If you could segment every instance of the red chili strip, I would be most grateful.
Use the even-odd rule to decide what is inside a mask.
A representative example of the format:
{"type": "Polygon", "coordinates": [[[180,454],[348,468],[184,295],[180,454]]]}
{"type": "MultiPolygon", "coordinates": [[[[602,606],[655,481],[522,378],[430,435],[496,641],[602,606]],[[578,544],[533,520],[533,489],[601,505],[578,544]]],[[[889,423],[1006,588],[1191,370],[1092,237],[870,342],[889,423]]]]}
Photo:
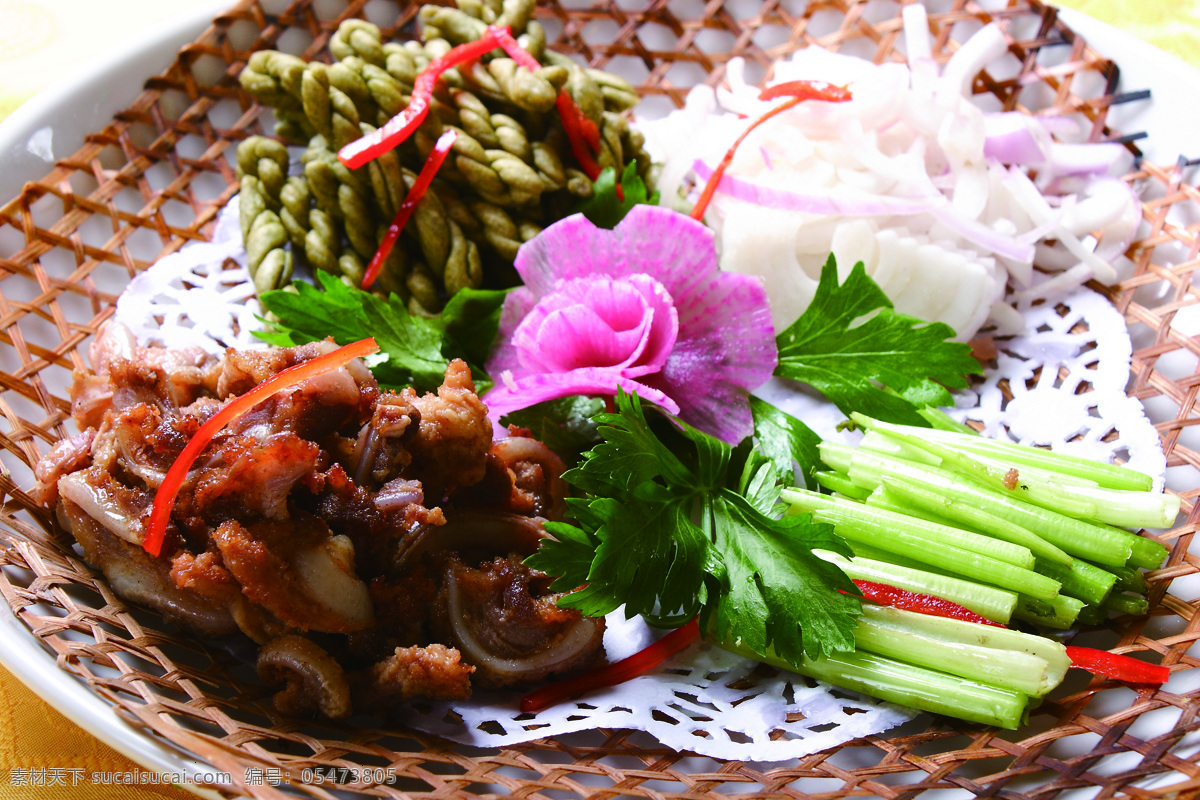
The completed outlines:
{"type": "Polygon", "coordinates": [[[570,699],[591,690],[617,685],[647,672],[683,650],[698,636],[698,621],[694,617],[689,623],[672,631],[640,651],[620,661],[555,682],[526,695],[521,699],[520,708],[522,712],[534,712],[570,699]]]}
{"type": "Polygon", "coordinates": [[[1073,667],[1129,683],[1161,685],[1169,679],[1170,671],[1166,666],[1151,664],[1132,657],[1092,648],[1067,646],[1066,651],[1073,667]]]}
{"type": "Polygon", "coordinates": [[[493,31],[506,29],[489,29],[479,40],[454,47],[444,55],[432,61],[416,78],[410,101],[407,107],[377,130],[348,144],[339,151],[338,157],[345,166],[355,169],[369,162],[383,153],[393,149],[409,137],[421,124],[427,116],[436,82],[444,71],[482,56],[499,46],[493,31]]]}
{"type": "Polygon", "coordinates": [[[228,403],[202,425],[184,448],[167,473],[155,496],[143,543],[144,549],[154,557],[160,554],[169,518],[177,496],[193,463],[207,445],[226,425],[276,394],[306,380],[335,370],[356,359],[376,352],[380,349],[373,338],[367,338],[283,370],[228,403]]]}
{"type": "Polygon", "coordinates": [[[586,116],[567,92],[561,91],[556,100],[556,105],[573,154],[579,163],[582,170],[591,180],[595,181],[601,170],[592,153],[599,151],[599,134],[595,123],[586,116]]]}
{"type": "MultiPolygon", "coordinates": [[[[556,106],[573,153],[585,174],[593,181],[600,175],[600,169],[594,158],[594,154],[599,152],[600,146],[599,130],[593,121],[587,118],[569,93],[565,89],[560,91],[556,99],[556,106]]],[[[505,52],[520,65],[532,71],[541,68],[539,62],[512,37],[508,29],[490,26],[488,32],[505,52]]]]}
{"type": "Polygon", "coordinates": [[[957,603],[946,599],[926,594],[913,592],[886,584],[862,580],[853,580],[854,584],[859,588],[865,598],[880,604],[914,612],[1000,627],[1005,627],[996,621],[989,620],[957,603]]]}
{"type": "Polygon", "coordinates": [[[457,130],[449,129],[440,136],[417,177],[397,211],[367,269],[362,282],[362,287],[365,291],[372,286],[399,236],[416,207],[427,191],[434,177],[444,162],[458,136],[457,130]]]}
{"type": "Polygon", "coordinates": [[[791,99],[768,111],[753,121],[728,150],[708,180],[697,203],[690,214],[694,220],[701,220],[724,174],[741,144],[753,130],[773,117],[805,101],[816,99],[831,102],[844,102],[851,99],[851,94],[847,89],[822,82],[804,81],[793,81],[766,90],[760,95],[760,99],[769,99],[780,96],[789,96],[791,99]],[[777,90],[779,94],[768,94],[777,90]]]}
{"type": "Polygon", "coordinates": [[[840,102],[850,99],[850,93],[846,88],[819,81],[795,80],[768,87],[759,94],[759,100],[770,100],[785,97],[824,100],[832,102],[840,102]]]}

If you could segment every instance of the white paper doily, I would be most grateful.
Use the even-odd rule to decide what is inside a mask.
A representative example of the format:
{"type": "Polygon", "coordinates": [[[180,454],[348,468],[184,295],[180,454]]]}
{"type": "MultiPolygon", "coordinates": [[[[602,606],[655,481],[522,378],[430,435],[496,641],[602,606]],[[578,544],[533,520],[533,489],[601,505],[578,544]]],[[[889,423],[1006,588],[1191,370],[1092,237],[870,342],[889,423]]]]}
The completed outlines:
{"type": "MultiPolygon", "coordinates": [[[[863,736],[880,733],[915,716],[915,712],[836,689],[790,673],[777,673],[703,643],[696,643],[653,673],[532,715],[519,712],[519,693],[478,693],[469,703],[414,703],[404,722],[409,726],[465,744],[496,747],[602,727],[643,730],[668,747],[722,759],[775,762],[803,757],[863,736]]],[[[1028,328],[1024,334],[1001,341],[998,365],[975,390],[957,394],[955,417],[983,422],[985,433],[1108,461],[1118,457],[1161,482],[1166,468],[1157,434],[1137,401],[1124,395],[1132,348],[1123,318],[1103,297],[1085,288],[1055,302],[1019,308],[1028,328]]],[[[173,347],[197,345],[211,352],[263,345],[250,336],[259,309],[243,268],[223,269],[227,257],[243,263],[235,202],[222,212],[213,244],[192,244],[141,273],[119,299],[117,318],[133,329],[142,344],[155,342],[173,347]]],[[[776,379],[756,393],[802,418],[823,437],[852,437],[835,429],[844,418],[832,405],[776,379]]],[[[609,615],[604,647],[614,662],[644,647],[655,635],[641,620],[626,621],[619,612],[609,615]]]]}
{"type": "MultiPolygon", "coordinates": [[[[477,692],[470,702],[415,703],[404,719],[405,725],[463,743],[492,748],[598,728],[643,730],[664,746],[718,758],[767,762],[786,761],[830,748],[860,737],[881,733],[916,716],[915,711],[851,693],[792,673],[782,673],[698,641],[656,671],[533,714],[519,713],[520,692],[477,692]]],[[[651,642],[658,635],[638,618],[627,621],[620,610],[608,616],[604,650],[612,662],[632,654],[651,642]]]]}
{"type": "Polygon", "coordinates": [[[115,320],[130,329],[141,344],[155,343],[170,348],[197,346],[214,355],[221,355],[227,347],[250,349],[266,346],[250,333],[262,327],[257,318],[261,310],[246,268],[246,253],[243,247],[238,218],[238,199],[235,195],[220,212],[211,242],[192,242],[135,276],[118,298],[115,320]]]}

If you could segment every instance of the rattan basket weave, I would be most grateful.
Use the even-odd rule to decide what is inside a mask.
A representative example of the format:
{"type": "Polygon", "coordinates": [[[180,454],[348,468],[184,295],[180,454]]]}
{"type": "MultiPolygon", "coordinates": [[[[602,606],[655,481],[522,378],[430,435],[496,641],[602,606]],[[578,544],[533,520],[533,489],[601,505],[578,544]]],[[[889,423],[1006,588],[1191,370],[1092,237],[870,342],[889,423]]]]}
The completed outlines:
{"type": "MultiPolygon", "coordinates": [[[[1152,617],[1117,620],[1080,636],[1086,643],[1127,652],[1152,651],[1176,672],[1168,690],[1135,690],[1100,680],[1067,682],[1018,732],[1002,732],[926,717],[890,736],[868,738],[784,766],[722,763],[668,750],[629,732],[603,731],[483,753],[394,727],[303,726],[274,714],[265,688],[229,653],[175,633],[162,620],[119,602],[28,495],[31,464],[70,428],[67,388],[89,338],[112,313],[115,293],[129,276],[190,240],[202,239],[221,205],[237,191],[231,156],[239,139],[260,130],[260,111],[238,87],[235,77],[253,49],[274,47],[321,59],[330,33],[347,16],[366,16],[397,35],[411,35],[416,6],[383,0],[269,2],[243,0],[188,46],[164,75],[149,79],[140,98],[72,156],[0,207],[0,438],[3,449],[0,593],[62,669],[77,675],[133,725],[242,779],[247,768],[277,769],[294,779],[292,786],[238,786],[254,796],[464,796],[499,792],[541,798],[636,796],[657,797],[942,797],[941,788],[984,797],[1193,797],[1200,794],[1200,757],[1190,735],[1199,730],[1200,691],[1189,650],[1200,629],[1200,600],[1187,594],[1183,579],[1199,571],[1188,549],[1196,528],[1200,457],[1197,439],[1200,341],[1171,328],[1176,311],[1199,300],[1192,275],[1200,266],[1199,225],[1172,221],[1200,219],[1200,191],[1186,182],[1186,168],[1141,167],[1148,235],[1133,247],[1136,276],[1108,293],[1129,323],[1135,346],[1129,392],[1146,403],[1161,435],[1174,485],[1182,485],[1187,523],[1162,537],[1173,549],[1167,567],[1150,574],[1152,617]],[[305,767],[358,765],[394,768],[401,778],[392,784],[332,789],[300,782],[305,767]]],[[[556,48],[631,78],[645,98],[640,111],[654,116],[681,102],[689,85],[719,80],[729,57],[742,54],[761,78],[774,58],[811,43],[880,60],[900,58],[900,4],[891,0],[737,0],[549,0],[538,12],[556,48]]],[[[943,59],[983,21],[998,20],[1010,39],[1010,57],[977,79],[975,87],[994,108],[1078,110],[1094,121],[1093,139],[1115,138],[1104,124],[1118,72],[1058,22],[1053,10],[1025,0],[987,6],[957,0],[929,4],[937,54],[943,59]]]]}

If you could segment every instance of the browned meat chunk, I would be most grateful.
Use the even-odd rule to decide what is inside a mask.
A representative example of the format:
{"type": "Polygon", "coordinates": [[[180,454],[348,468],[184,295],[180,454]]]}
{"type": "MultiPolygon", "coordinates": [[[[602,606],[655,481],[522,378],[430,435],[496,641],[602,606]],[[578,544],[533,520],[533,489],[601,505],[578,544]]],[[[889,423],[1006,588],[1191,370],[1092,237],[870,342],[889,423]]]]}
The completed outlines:
{"type": "Polygon", "coordinates": [[[474,570],[452,560],[447,572],[444,636],[458,646],[468,660],[478,668],[477,685],[494,687],[528,683],[591,665],[603,651],[603,619],[584,618],[576,611],[557,607],[558,595],[545,593],[546,576],[523,565],[517,557],[497,558],[474,570]]]}
{"type": "Polygon", "coordinates": [[[353,547],[346,536],[332,536],[322,520],[305,515],[290,521],[261,521],[246,527],[233,520],[223,523],[211,534],[225,566],[239,582],[246,597],[252,602],[263,606],[282,621],[300,630],[314,630],[337,633],[348,633],[368,627],[373,621],[373,611],[366,585],[355,575],[353,547]]]}
{"type": "Polygon", "coordinates": [[[448,367],[444,383],[435,395],[427,393],[419,398],[410,388],[401,393],[420,415],[418,434],[408,447],[413,459],[407,475],[418,475],[422,479],[427,499],[438,503],[451,487],[472,485],[482,479],[485,469],[484,459],[492,444],[492,429],[486,407],[476,395],[469,368],[460,360],[454,360],[448,367]]]}
{"type": "Polygon", "coordinates": [[[100,567],[113,591],[123,599],[149,607],[159,612],[169,621],[208,636],[220,636],[235,633],[239,629],[227,609],[194,592],[179,589],[170,578],[170,561],[150,556],[140,545],[131,544],[118,538],[79,507],[68,500],[60,504],[65,527],[72,533],[83,548],[88,560],[100,567]]]}
{"type": "Polygon", "coordinates": [[[501,509],[524,515],[560,519],[565,511],[566,485],[560,476],[566,468],[561,459],[541,442],[525,436],[510,436],[494,441],[487,456],[485,476],[478,484],[458,490],[452,499],[458,504],[501,509]]]}
{"type": "Polygon", "coordinates": [[[445,700],[461,700],[470,697],[471,691],[470,677],[476,668],[462,662],[460,651],[440,644],[432,644],[422,647],[398,647],[392,656],[374,665],[364,672],[355,675],[354,690],[355,705],[361,708],[387,707],[415,697],[428,697],[445,700]]]}
{"type": "Polygon", "coordinates": [[[35,466],[35,476],[37,483],[32,495],[44,505],[53,505],[58,499],[58,480],[66,475],[89,466],[92,458],[92,447],[96,432],[90,428],[71,438],[59,441],[35,466]]]}

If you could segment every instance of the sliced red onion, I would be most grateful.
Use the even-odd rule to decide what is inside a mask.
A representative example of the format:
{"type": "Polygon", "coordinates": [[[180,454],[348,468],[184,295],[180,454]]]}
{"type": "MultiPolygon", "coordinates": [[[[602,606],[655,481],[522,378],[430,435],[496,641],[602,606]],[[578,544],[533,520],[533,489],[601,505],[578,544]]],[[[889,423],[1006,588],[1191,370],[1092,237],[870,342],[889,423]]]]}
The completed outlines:
{"type": "Polygon", "coordinates": [[[1082,263],[1078,263],[1073,266],[1061,272],[1029,289],[1013,292],[1013,300],[1018,303],[1029,302],[1051,296],[1060,292],[1064,292],[1081,285],[1094,277],[1090,266],[1082,263]]]}
{"type": "Polygon", "coordinates": [[[1028,263],[1033,261],[1035,250],[1032,245],[1023,243],[1012,237],[1002,235],[984,224],[974,220],[969,220],[948,208],[940,208],[929,211],[937,220],[964,238],[987,251],[1016,261],[1028,263]]]}
{"type": "MultiPolygon", "coordinates": [[[[900,198],[881,195],[865,195],[837,197],[830,193],[811,194],[788,191],[759,185],[727,174],[721,177],[717,187],[718,192],[743,201],[767,207],[815,214],[851,216],[904,216],[926,212],[945,202],[931,198],[900,198]]],[[[713,175],[713,169],[700,160],[693,163],[693,169],[700,180],[706,181],[713,175]]]]}
{"type": "Polygon", "coordinates": [[[1090,175],[1106,175],[1117,176],[1125,174],[1133,165],[1133,156],[1123,145],[1109,142],[1105,143],[1070,144],[1056,142],[1051,144],[1049,156],[1049,170],[1055,176],[1090,175]]]}
{"type": "Polygon", "coordinates": [[[984,155],[988,158],[997,160],[1006,165],[1019,164],[1029,166],[1035,166],[1045,163],[1051,142],[1048,132],[1031,118],[1018,112],[1009,112],[984,115],[985,132],[984,155]]]}
{"type": "Polygon", "coordinates": [[[1048,116],[1039,116],[1031,118],[1048,132],[1054,135],[1065,135],[1067,136],[1078,135],[1080,131],[1080,125],[1076,120],[1068,116],[1060,115],[1050,115],[1048,116]]]}
{"type": "MultiPolygon", "coordinates": [[[[1034,221],[1040,224],[1048,221],[1053,215],[1053,211],[1037,188],[1025,174],[1019,170],[1009,169],[1006,184],[1016,197],[1021,201],[1034,221]]],[[[1107,284],[1115,282],[1117,275],[1114,266],[1098,257],[1090,250],[1072,233],[1064,227],[1060,225],[1055,228],[1053,235],[1056,240],[1081,262],[1089,266],[1097,280],[1107,284]]]]}
{"type": "Polygon", "coordinates": [[[907,61],[911,64],[923,60],[932,60],[932,45],[926,9],[921,3],[912,3],[902,7],[902,20],[907,61]]]}
{"type": "Polygon", "coordinates": [[[421,481],[397,478],[383,485],[372,501],[378,510],[383,511],[394,510],[410,504],[421,504],[425,501],[421,481]]]}

